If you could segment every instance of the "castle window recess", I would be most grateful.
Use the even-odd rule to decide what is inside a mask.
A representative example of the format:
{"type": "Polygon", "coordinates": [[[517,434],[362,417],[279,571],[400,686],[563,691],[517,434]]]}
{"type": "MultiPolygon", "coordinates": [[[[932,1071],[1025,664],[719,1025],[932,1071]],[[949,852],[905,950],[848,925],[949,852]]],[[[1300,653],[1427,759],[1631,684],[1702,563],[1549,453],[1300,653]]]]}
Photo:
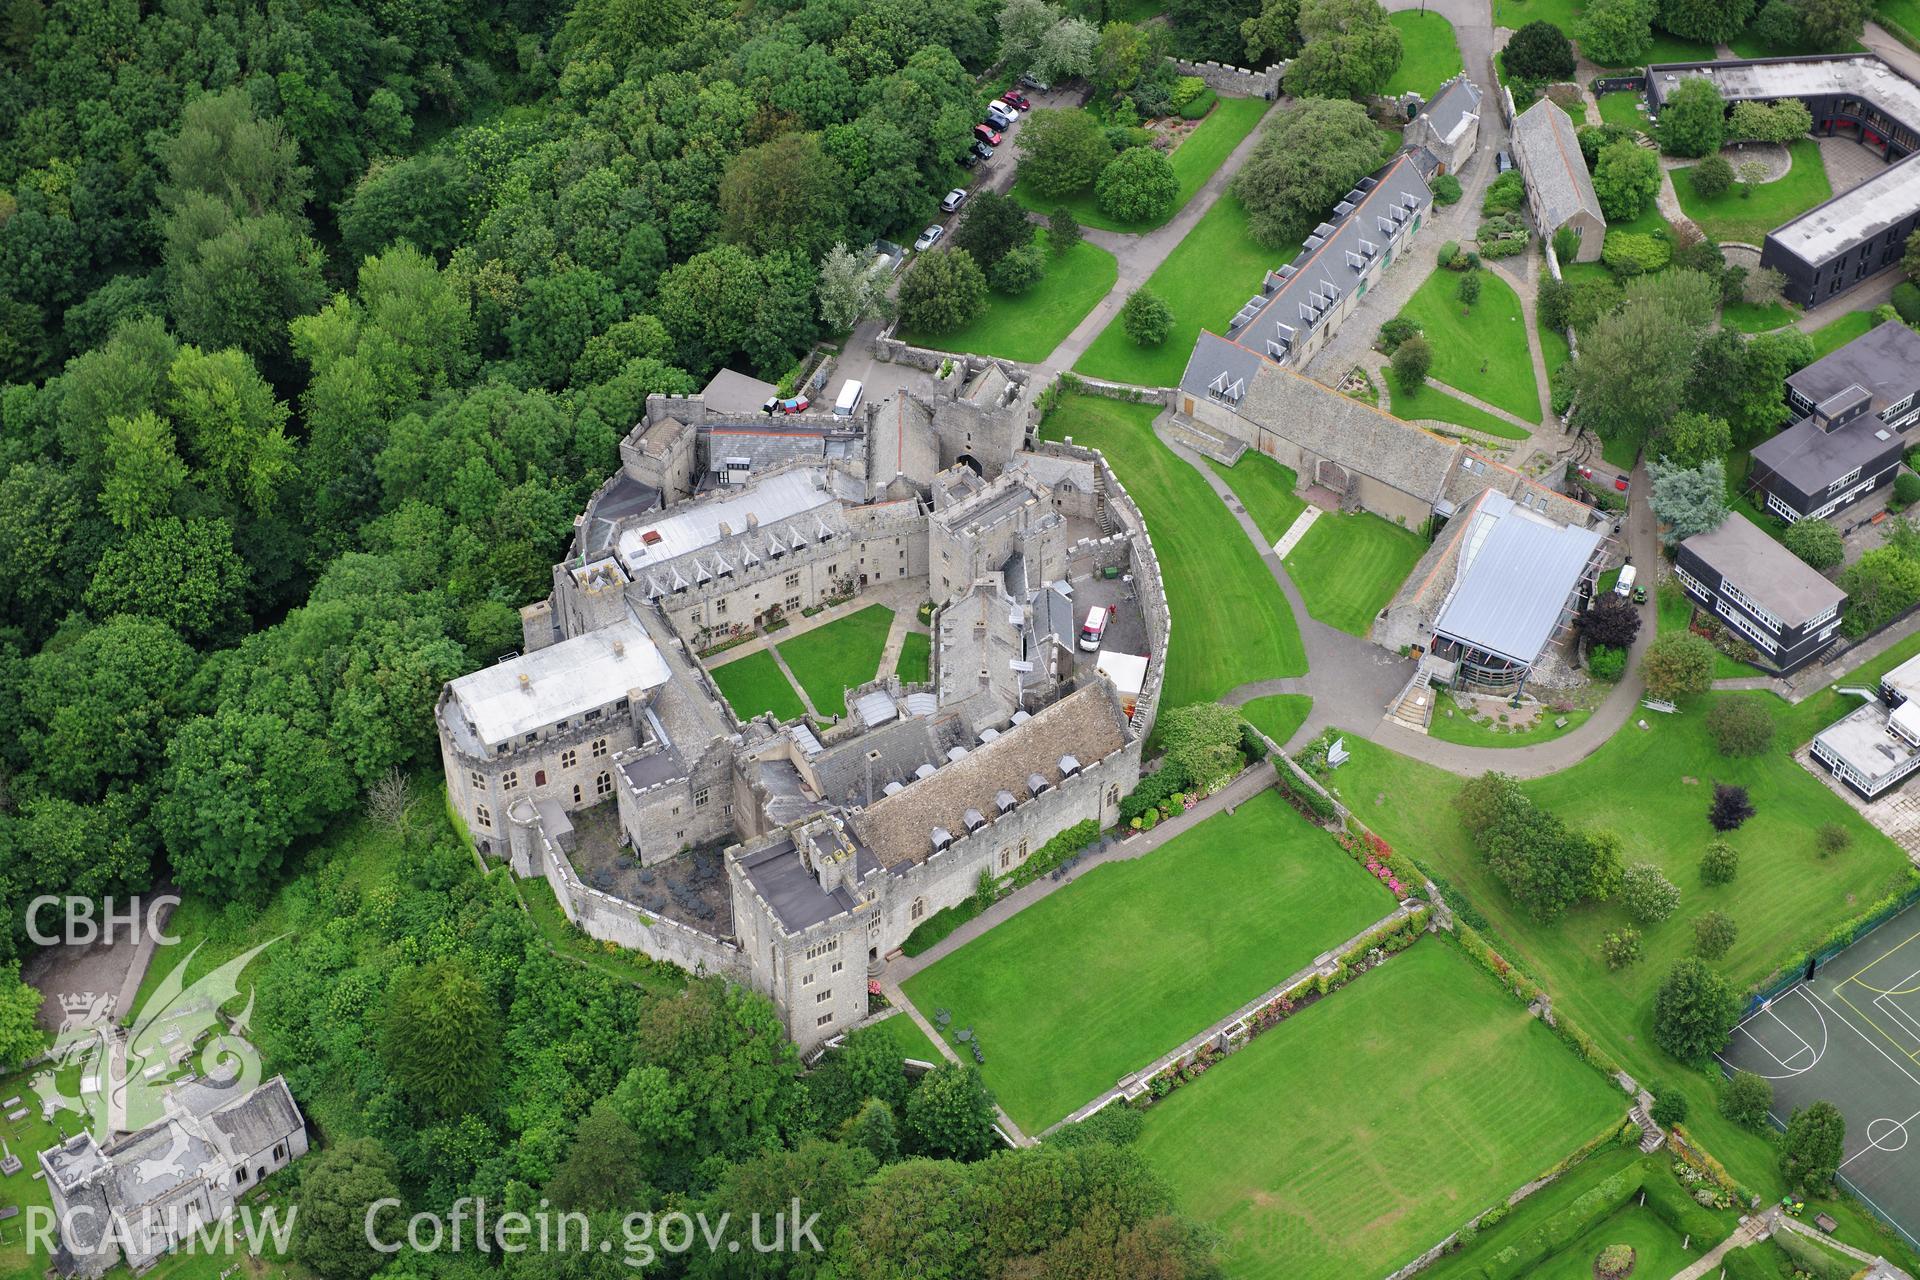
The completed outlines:
{"type": "Polygon", "coordinates": [[[503,791],[509,791],[516,788],[519,780],[517,770],[509,770],[501,775],[501,787],[503,791]]]}
{"type": "Polygon", "coordinates": [[[806,959],[811,960],[838,950],[840,940],[836,938],[817,943],[809,947],[806,952],[806,959]]]}
{"type": "Polygon", "coordinates": [[[816,994],[816,1004],[825,1004],[830,1002],[834,994],[830,991],[822,991],[816,994]]]}
{"type": "Polygon", "coordinates": [[[708,788],[703,787],[695,791],[694,796],[694,804],[696,808],[703,808],[709,803],[710,797],[710,792],[708,788]]]}
{"type": "Polygon", "coordinates": [[[591,745],[591,757],[598,758],[605,756],[608,750],[608,741],[605,737],[593,741],[591,745]]]}
{"type": "Polygon", "coordinates": [[[472,785],[476,788],[484,788],[486,784],[485,776],[479,771],[471,771],[472,785]]]}
{"type": "Polygon", "coordinates": [[[828,1013],[816,1018],[816,1027],[824,1027],[831,1024],[833,1020],[833,1013],[828,1013]]]}
{"type": "Polygon", "coordinates": [[[814,981],[815,975],[811,973],[802,974],[800,986],[804,987],[811,986],[814,981]]]}
{"type": "Polygon", "coordinates": [[[491,828],[491,823],[490,812],[486,806],[483,805],[475,807],[476,819],[479,825],[485,828],[491,828]]]}
{"type": "Polygon", "coordinates": [[[596,795],[603,797],[612,791],[611,773],[603,770],[596,778],[596,795]]]}
{"type": "Polygon", "coordinates": [[[570,748],[562,752],[560,756],[560,768],[565,769],[571,769],[577,765],[577,749],[570,748]]]}

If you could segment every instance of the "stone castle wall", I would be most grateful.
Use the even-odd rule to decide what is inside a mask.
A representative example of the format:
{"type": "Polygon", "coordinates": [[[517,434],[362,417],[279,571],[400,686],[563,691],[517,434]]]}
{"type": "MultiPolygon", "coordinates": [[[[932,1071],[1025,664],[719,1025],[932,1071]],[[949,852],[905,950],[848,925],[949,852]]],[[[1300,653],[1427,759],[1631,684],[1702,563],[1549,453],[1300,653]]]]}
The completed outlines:
{"type": "Polygon", "coordinates": [[[1285,74],[1290,64],[1284,60],[1259,71],[1213,61],[1196,63],[1173,57],[1172,62],[1179,75],[1198,76],[1212,91],[1224,96],[1275,99],[1280,95],[1285,74]]]}

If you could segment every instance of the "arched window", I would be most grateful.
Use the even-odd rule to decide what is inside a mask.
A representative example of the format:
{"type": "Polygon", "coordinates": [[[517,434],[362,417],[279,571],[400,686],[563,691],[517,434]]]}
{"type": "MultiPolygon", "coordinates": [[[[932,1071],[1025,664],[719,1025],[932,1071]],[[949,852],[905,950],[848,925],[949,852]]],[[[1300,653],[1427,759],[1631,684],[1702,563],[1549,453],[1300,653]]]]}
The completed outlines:
{"type": "Polygon", "coordinates": [[[910,912],[910,919],[915,921],[919,920],[924,916],[925,904],[924,898],[917,898],[912,901],[910,912]]]}

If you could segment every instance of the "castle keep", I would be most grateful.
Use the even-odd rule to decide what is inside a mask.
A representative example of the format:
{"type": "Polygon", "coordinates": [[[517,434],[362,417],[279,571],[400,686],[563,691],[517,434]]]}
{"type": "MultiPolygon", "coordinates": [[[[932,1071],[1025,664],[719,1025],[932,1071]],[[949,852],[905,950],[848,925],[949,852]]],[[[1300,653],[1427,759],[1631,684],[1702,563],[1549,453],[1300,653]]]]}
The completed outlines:
{"type": "Polygon", "coordinates": [[[928,397],[902,392],[851,419],[810,413],[777,418],[718,413],[697,398],[655,396],[620,448],[622,464],[582,513],[548,599],[523,609],[524,651],[448,683],[435,709],[450,800],[484,855],[549,884],[566,916],[589,934],[699,972],[721,973],[770,995],[803,1051],[840,1034],[867,1016],[868,977],[924,918],[973,896],[983,878],[1010,875],[1055,835],[1081,821],[1114,824],[1153,721],[1169,624],[1157,566],[1140,514],[1096,451],[1055,444],[1027,445],[1030,409],[1019,374],[992,362],[982,369],[955,368],[928,397]],[[845,718],[739,721],[705,667],[760,626],[869,598],[901,608],[931,602],[932,674],[926,685],[884,675],[847,692],[845,718]],[[1114,613],[1099,653],[1078,647],[1079,624],[1095,605],[1114,613]],[[1132,672],[1121,690],[1101,671],[1132,672]]]}

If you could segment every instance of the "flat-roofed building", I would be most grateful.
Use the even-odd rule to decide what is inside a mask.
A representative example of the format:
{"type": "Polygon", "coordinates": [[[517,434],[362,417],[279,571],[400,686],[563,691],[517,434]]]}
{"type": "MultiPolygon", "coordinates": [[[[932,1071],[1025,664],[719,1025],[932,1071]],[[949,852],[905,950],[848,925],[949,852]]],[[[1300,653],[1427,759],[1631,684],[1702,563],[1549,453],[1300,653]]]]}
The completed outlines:
{"type": "Polygon", "coordinates": [[[1753,448],[1749,479],[1769,512],[1789,521],[1828,516],[1894,480],[1909,442],[1905,434],[1920,417],[1920,335],[1898,321],[1889,321],[1787,378],[1788,403],[1800,416],[1794,424],[1753,448]]]}
{"type": "Polygon", "coordinates": [[[1716,529],[1684,539],[1677,548],[1674,571],[1688,598],[1757,649],[1762,665],[1781,674],[1791,673],[1816,658],[1832,641],[1838,629],[1846,593],[1744,517],[1735,512],[1716,529]]]}

